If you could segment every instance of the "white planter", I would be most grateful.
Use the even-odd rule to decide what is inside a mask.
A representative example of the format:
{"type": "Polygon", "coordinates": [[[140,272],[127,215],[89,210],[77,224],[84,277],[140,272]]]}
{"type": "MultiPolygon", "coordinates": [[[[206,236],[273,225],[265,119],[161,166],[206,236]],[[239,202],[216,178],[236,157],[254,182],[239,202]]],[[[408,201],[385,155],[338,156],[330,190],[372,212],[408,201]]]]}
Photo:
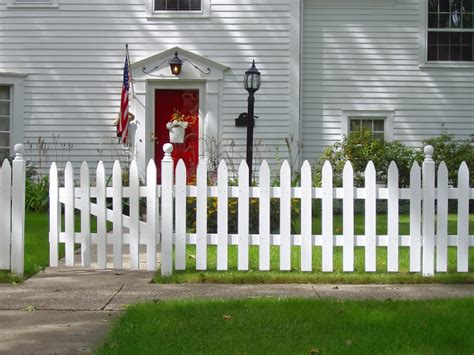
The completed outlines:
{"type": "Polygon", "coordinates": [[[170,131],[169,129],[170,143],[182,143],[184,142],[185,128],[181,127],[172,127],[170,131]]]}

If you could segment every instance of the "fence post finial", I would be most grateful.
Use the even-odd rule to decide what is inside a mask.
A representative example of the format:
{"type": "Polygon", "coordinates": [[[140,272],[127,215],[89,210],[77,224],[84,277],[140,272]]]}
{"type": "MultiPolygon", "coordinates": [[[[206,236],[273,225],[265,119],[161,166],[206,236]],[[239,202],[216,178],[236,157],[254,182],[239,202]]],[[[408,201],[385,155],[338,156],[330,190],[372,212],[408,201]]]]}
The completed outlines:
{"type": "Polygon", "coordinates": [[[24,148],[23,144],[19,143],[20,144],[15,144],[14,148],[15,154],[15,160],[20,161],[24,160],[24,148]]]}
{"type": "Polygon", "coordinates": [[[169,143],[167,143],[163,145],[164,156],[163,160],[165,161],[169,161],[172,160],[171,154],[173,150],[173,145],[169,143]]]}
{"type": "Polygon", "coordinates": [[[433,146],[429,145],[425,146],[424,149],[425,161],[431,162],[433,161],[432,157],[434,153],[434,149],[433,146]]]}

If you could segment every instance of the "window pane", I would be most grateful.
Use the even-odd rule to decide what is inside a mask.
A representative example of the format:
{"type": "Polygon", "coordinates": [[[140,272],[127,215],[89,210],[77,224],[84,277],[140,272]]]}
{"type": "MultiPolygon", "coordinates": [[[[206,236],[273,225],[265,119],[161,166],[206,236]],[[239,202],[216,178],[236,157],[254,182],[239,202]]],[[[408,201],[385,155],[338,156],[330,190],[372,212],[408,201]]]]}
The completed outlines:
{"type": "Polygon", "coordinates": [[[10,131],[10,119],[8,118],[4,118],[0,117],[0,131],[10,131]]]}
{"type": "Polygon", "coordinates": [[[469,29],[474,28],[474,14],[470,13],[467,13],[463,15],[463,28],[469,29]]]}
{"type": "Polygon", "coordinates": [[[373,137],[376,139],[383,141],[384,139],[384,133],[382,132],[377,132],[373,134],[373,137]]]}
{"type": "Polygon", "coordinates": [[[438,14],[436,13],[432,14],[431,12],[428,16],[428,27],[431,28],[438,28],[439,26],[438,18],[438,14]]]}
{"type": "Polygon", "coordinates": [[[474,10],[474,0],[464,0],[463,3],[463,11],[468,12],[473,12],[474,10]]]}
{"type": "Polygon", "coordinates": [[[438,59],[444,61],[448,61],[449,59],[449,46],[441,46],[440,44],[438,52],[438,59]]]}
{"type": "Polygon", "coordinates": [[[460,45],[461,43],[461,32],[451,32],[450,35],[450,44],[453,45],[460,45]]]}
{"type": "Polygon", "coordinates": [[[438,37],[439,35],[439,44],[444,45],[449,45],[449,32],[439,32],[438,37]]]}
{"type": "Polygon", "coordinates": [[[450,60],[455,61],[460,61],[461,59],[461,46],[451,46],[450,51],[450,60]]]}
{"type": "Polygon", "coordinates": [[[10,114],[10,102],[6,101],[2,102],[0,100],[0,116],[9,116],[10,114]]]}
{"type": "Polygon", "coordinates": [[[181,11],[189,11],[190,9],[190,1],[188,0],[178,0],[178,10],[181,11]]]}
{"type": "Polygon", "coordinates": [[[440,14],[439,17],[439,28],[449,28],[450,24],[450,18],[449,14],[440,14]]]}
{"type": "Polygon", "coordinates": [[[373,121],[371,120],[362,120],[362,129],[368,129],[372,131],[373,130],[372,123],[373,125],[373,121]]]}
{"type": "Polygon", "coordinates": [[[155,11],[201,11],[201,0],[155,0],[155,11]]]}
{"type": "Polygon", "coordinates": [[[10,134],[8,133],[0,133],[0,148],[9,148],[10,146],[10,134]]]}
{"type": "Polygon", "coordinates": [[[453,13],[462,11],[461,10],[461,8],[462,0],[450,0],[451,2],[451,12],[453,13]]]}
{"type": "Polygon", "coordinates": [[[432,45],[436,45],[438,42],[438,33],[436,32],[428,32],[428,44],[432,45]]]}
{"type": "Polygon", "coordinates": [[[450,8],[450,1],[452,0],[441,0],[439,1],[440,5],[439,10],[441,12],[449,12],[450,8]]]}
{"type": "Polygon", "coordinates": [[[191,0],[191,10],[194,11],[200,11],[201,9],[201,0],[191,0]]]}
{"type": "Polygon", "coordinates": [[[384,120],[374,120],[374,131],[382,131],[383,133],[384,129],[384,120]]]}
{"type": "Polygon", "coordinates": [[[350,131],[352,132],[361,130],[360,129],[361,124],[360,120],[355,119],[351,119],[350,122],[350,131]]]}
{"type": "Polygon", "coordinates": [[[462,61],[473,61],[474,57],[474,46],[463,46],[462,49],[462,61]]]}
{"type": "Polygon", "coordinates": [[[10,150],[8,149],[0,149],[0,162],[1,162],[5,159],[9,157],[10,153],[10,150]]]}
{"type": "Polygon", "coordinates": [[[438,47],[435,45],[432,45],[428,46],[428,53],[427,57],[428,61],[434,61],[438,59],[437,52],[438,47]]]}
{"type": "Polygon", "coordinates": [[[6,86],[0,86],[0,100],[10,100],[10,87],[6,86]]]}
{"type": "Polygon", "coordinates": [[[439,1],[437,0],[429,0],[428,3],[428,11],[431,12],[438,12],[438,5],[439,1]]]}
{"type": "Polygon", "coordinates": [[[451,18],[450,27],[453,28],[461,28],[461,17],[462,19],[460,12],[456,12],[451,14],[451,18]]]}

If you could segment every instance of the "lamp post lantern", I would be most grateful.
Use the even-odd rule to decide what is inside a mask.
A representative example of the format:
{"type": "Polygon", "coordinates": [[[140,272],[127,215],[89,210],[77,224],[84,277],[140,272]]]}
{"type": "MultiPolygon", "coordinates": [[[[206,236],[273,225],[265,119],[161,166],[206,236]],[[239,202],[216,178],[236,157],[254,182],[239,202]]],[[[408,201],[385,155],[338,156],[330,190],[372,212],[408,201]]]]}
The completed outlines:
{"type": "Polygon", "coordinates": [[[248,100],[247,129],[246,159],[249,170],[249,184],[253,183],[252,182],[252,173],[253,143],[253,132],[255,119],[254,114],[254,104],[255,100],[254,95],[256,91],[258,91],[261,85],[261,75],[255,66],[255,60],[253,60],[252,66],[246,71],[244,79],[244,88],[249,92],[248,100]]]}

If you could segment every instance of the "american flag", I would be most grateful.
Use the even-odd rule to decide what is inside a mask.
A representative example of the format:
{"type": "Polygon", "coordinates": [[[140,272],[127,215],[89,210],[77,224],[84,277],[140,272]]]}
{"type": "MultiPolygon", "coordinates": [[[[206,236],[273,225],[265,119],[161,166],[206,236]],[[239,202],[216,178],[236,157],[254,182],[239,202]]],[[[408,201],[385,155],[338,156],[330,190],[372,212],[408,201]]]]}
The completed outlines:
{"type": "Polygon", "coordinates": [[[128,137],[129,115],[129,99],[130,77],[130,72],[129,68],[128,53],[125,59],[123,79],[123,83],[122,87],[119,120],[117,127],[117,134],[121,139],[122,143],[127,143],[128,137]]]}

